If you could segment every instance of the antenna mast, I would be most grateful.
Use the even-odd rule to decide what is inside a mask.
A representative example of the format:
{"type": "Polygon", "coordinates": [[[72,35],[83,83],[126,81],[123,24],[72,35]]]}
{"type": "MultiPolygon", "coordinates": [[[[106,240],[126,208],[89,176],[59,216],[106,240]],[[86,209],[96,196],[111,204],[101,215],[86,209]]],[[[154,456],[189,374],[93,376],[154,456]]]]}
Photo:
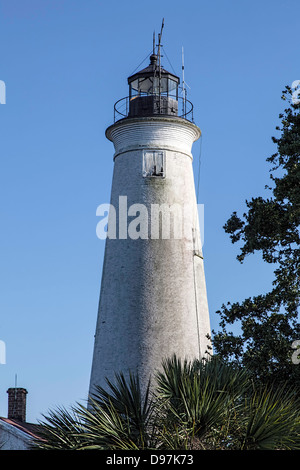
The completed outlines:
{"type": "Polygon", "coordinates": [[[159,68],[159,109],[161,113],[161,41],[162,33],[164,25],[164,19],[163,17],[162,23],[161,30],[159,34],[158,35],[158,50],[159,68]]]}
{"type": "Polygon", "coordinates": [[[155,55],[155,31],[154,29],[153,36],[153,55],[155,55]]]}
{"type": "Polygon", "coordinates": [[[161,66],[161,41],[162,33],[164,25],[164,19],[163,17],[162,23],[161,30],[159,34],[158,35],[158,50],[159,62],[159,66],[161,66]]]}
{"type": "Polygon", "coordinates": [[[182,83],[183,101],[183,115],[187,114],[186,113],[186,90],[185,86],[184,71],[184,49],[182,45],[182,83]]]}

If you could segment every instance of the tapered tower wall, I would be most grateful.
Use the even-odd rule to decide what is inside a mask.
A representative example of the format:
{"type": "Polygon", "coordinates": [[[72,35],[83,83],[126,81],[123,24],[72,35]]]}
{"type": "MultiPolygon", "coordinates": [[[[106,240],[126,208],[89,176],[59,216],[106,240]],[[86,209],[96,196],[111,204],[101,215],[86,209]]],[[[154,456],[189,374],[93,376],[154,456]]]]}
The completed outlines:
{"type": "Polygon", "coordinates": [[[161,360],[175,353],[179,357],[191,359],[203,357],[209,344],[206,334],[210,334],[210,327],[200,235],[192,163],[192,143],[200,137],[200,128],[182,118],[158,117],[123,119],[107,129],[106,136],[115,144],[114,169],[110,203],[115,208],[116,220],[116,238],[106,240],[95,342],[90,387],[91,394],[95,385],[105,386],[105,377],[113,380],[115,372],[138,371],[143,386],[154,372],[161,367],[161,360]],[[163,172],[161,176],[146,176],[145,162],[152,151],[162,156],[163,172]],[[175,211],[169,220],[160,218],[161,225],[157,225],[157,207],[175,211]],[[120,215],[124,214],[125,205],[128,212],[126,237],[124,230],[124,220],[120,222],[120,215]],[[139,220],[142,238],[132,239],[131,235],[136,235],[135,226],[139,220]],[[147,236],[145,232],[145,213],[148,221],[147,236]],[[169,239],[168,232],[161,231],[171,226],[169,239]],[[181,230],[176,231],[181,222],[181,230]],[[173,230],[173,221],[177,224],[173,230]]]}

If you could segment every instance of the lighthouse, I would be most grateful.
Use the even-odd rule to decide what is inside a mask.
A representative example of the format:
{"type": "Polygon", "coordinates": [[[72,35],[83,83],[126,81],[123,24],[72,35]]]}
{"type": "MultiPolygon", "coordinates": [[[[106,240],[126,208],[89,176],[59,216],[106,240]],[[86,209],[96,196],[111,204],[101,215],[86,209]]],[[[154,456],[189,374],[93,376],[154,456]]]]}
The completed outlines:
{"type": "Polygon", "coordinates": [[[142,388],[161,366],[163,360],[174,355],[183,359],[199,359],[206,356],[210,345],[210,326],[199,221],[192,162],[192,145],[201,137],[201,131],[193,119],[193,105],[179,94],[180,78],[167,70],[161,65],[160,34],[158,48],[153,48],[148,66],[128,78],[129,94],[114,105],[114,122],[106,130],[106,136],[113,144],[113,174],[98,313],[94,342],[94,348],[90,384],[90,395],[94,392],[96,385],[106,388],[106,378],[113,382],[116,373],[138,373],[142,388]]]}

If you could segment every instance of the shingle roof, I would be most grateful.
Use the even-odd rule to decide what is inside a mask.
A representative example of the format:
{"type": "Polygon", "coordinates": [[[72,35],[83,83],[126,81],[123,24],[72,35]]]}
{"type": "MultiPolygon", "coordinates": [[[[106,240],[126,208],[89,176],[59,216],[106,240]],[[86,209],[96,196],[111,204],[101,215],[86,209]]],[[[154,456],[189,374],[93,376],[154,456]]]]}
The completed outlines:
{"type": "Polygon", "coordinates": [[[19,429],[20,430],[30,435],[35,438],[38,438],[38,431],[41,427],[41,425],[32,423],[23,422],[13,419],[5,418],[0,416],[0,420],[19,429]]]}

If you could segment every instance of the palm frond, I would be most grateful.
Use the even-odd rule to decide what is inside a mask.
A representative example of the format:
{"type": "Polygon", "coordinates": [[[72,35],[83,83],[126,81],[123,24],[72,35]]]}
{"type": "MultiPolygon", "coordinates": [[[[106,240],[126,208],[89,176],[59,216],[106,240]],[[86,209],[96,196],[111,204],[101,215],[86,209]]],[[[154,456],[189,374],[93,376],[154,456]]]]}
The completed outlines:
{"type": "Polygon", "coordinates": [[[175,356],[163,362],[161,371],[157,373],[157,394],[160,399],[166,401],[167,419],[178,422],[179,419],[188,428],[192,429],[198,437],[208,432],[211,428],[221,424],[225,413],[227,413],[229,408],[235,406],[236,399],[241,396],[246,387],[247,379],[246,373],[240,371],[218,362],[212,361],[203,362],[199,361],[182,361],[175,356]]]}
{"type": "MultiPolygon", "coordinates": [[[[138,375],[129,372],[127,379],[123,373],[115,374],[115,382],[107,380],[107,388],[101,387],[96,387],[95,391],[90,400],[91,413],[89,414],[88,419],[95,420],[95,415],[97,415],[101,422],[101,433],[106,425],[106,434],[113,436],[113,442],[105,445],[114,446],[116,430],[118,428],[118,435],[123,437],[125,448],[135,448],[136,445],[142,448],[148,448],[151,444],[153,437],[151,430],[151,422],[153,418],[153,403],[150,397],[150,379],[144,392],[141,389],[140,383],[138,375]]],[[[120,438],[117,446],[121,446],[120,438]]]]}
{"type": "Polygon", "coordinates": [[[285,387],[279,389],[269,385],[264,388],[249,380],[247,372],[213,358],[208,361],[192,361],[182,360],[174,356],[162,362],[162,368],[154,378],[155,388],[148,383],[146,389],[142,390],[137,374],[116,374],[114,382],[107,380],[107,388],[97,387],[87,406],[79,404],[68,411],[63,408],[51,412],[41,424],[40,439],[33,440],[32,448],[55,450],[101,450],[105,449],[120,450],[167,449],[237,449],[241,450],[256,449],[300,449],[300,400],[296,390],[285,387]]]}
{"type": "Polygon", "coordinates": [[[295,449],[300,447],[300,401],[294,390],[283,386],[279,389],[268,386],[263,388],[256,389],[252,395],[246,399],[244,417],[245,425],[245,433],[242,448],[249,449],[265,449],[265,450],[282,448],[289,449],[295,449]]]}
{"type": "Polygon", "coordinates": [[[43,415],[44,420],[40,420],[40,429],[38,432],[38,438],[32,440],[31,448],[37,450],[76,450],[80,448],[82,444],[83,430],[83,425],[76,410],[72,409],[68,412],[65,408],[61,407],[54,412],[50,410],[48,416],[43,415]]]}

